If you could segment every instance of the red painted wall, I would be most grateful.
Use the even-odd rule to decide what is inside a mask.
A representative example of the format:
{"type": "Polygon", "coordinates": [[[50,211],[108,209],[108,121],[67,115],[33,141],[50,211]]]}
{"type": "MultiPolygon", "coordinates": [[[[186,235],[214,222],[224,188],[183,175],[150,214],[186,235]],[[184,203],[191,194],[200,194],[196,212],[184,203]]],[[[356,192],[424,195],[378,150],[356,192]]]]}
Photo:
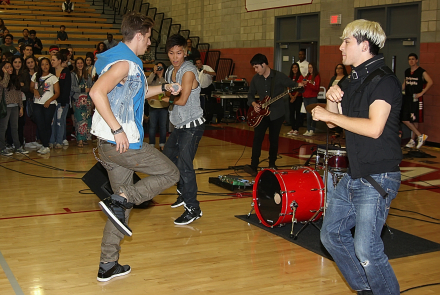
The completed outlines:
{"type": "Polygon", "coordinates": [[[440,143],[440,134],[438,131],[440,124],[440,90],[438,86],[440,83],[440,67],[438,66],[440,63],[440,43],[420,43],[419,65],[424,68],[432,79],[434,84],[424,97],[424,123],[419,124],[419,131],[428,135],[429,136],[428,141],[431,142],[440,143]]]}
{"type": "MultiPolygon", "coordinates": [[[[260,53],[266,55],[269,65],[273,65],[274,57],[274,49],[271,47],[265,47],[261,48],[236,48],[220,49],[221,53],[220,58],[231,58],[235,64],[234,74],[239,78],[245,78],[249,83],[255,74],[254,70],[250,64],[250,61],[255,54],[260,53]]],[[[217,80],[224,79],[224,77],[218,77],[217,80]]]]}

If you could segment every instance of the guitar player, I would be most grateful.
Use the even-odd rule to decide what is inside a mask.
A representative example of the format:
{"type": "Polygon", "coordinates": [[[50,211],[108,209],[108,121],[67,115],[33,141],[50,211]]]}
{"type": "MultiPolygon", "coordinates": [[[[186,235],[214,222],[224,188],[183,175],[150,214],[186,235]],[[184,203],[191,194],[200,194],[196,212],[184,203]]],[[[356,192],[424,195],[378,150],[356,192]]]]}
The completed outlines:
{"type": "MultiPolygon", "coordinates": [[[[288,88],[303,86],[301,82],[299,83],[293,81],[286,75],[269,67],[267,57],[259,53],[254,56],[250,62],[256,73],[250,84],[248,95],[248,105],[254,107],[255,112],[259,112],[261,108],[260,103],[254,98],[257,93],[261,99],[267,96],[274,97],[284,92],[288,88]]],[[[244,166],[244,170],[252,176],[256,176],[260,158],[262,145],[266,131],[269,127],[269,141],[270,145],[269,152],[269,168],[277,168],[275,164],[277,158],[279,135],[282,124],[285,118],[285,110],[283,100],[279,99],[270,105],[270,114],[262,119],[258,126],[254,127],[254,137],[253,142],[251,164],[244,166]]]]}

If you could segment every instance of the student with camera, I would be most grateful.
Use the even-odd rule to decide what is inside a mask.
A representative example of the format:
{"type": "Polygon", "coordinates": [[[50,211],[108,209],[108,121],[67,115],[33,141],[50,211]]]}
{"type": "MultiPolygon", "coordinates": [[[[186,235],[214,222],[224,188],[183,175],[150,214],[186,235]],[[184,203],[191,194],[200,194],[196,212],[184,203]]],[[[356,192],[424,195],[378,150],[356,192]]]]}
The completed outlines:
{"type": "MultiPolygon", "coordinates": [[[[148,101],[149,105],[149,144],[154,147],[156,143],[156,130],[159,129],[159,148],[162,152],[165,146],[167,130],[168,110],[169,103],[162,100],[163,94],[159,94],[153,98],[148,101]]],[[[156,86],[166,84],[166,79],[165,81],[164,75],[166,68],[165,63],[157,62],[153,69],[153,73],[151,73],[147,80],[149,86],[156,86]]]]}

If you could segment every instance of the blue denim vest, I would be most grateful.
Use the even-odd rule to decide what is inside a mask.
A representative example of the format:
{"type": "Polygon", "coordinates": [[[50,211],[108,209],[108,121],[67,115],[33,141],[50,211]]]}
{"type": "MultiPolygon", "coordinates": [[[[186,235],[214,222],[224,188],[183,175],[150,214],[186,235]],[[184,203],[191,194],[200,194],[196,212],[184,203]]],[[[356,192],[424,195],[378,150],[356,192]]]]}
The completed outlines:
{"type": "MultiPolygon", "coordinates": [[[[124,129],[130,144],[129,148],[134,149],[139,149],[142,147],[144,135],[142,123],[143,122],[144,104],[146,89],[146,79],[143,70],[137,62],[129,60],[130,56],[126,58],[117,60],[107,64],[101,71],[100,76],[104,73],[115,63],[121,61],[127,61],[129,64],[129,70],[127,78],[124,84],[119,83],[108,95],[109,102],[114,116],[124,129]]],[[[93,117],[91,133],[101,138],[110,142],[115,143],[114,138],[110,128],[98,112],[96,111],[93,117]]],[[[121,42],[115,47],[108,51],[114,53],[121,49],[125,44],[121,42]]],[[[102,60],[107,60],[104,55],[102,60]]],[[[126,51],[124,47],[120,51],[126,51]]],[[[98,55],[98,61],[102,57],[98,55]]],[[[130,54],[134,54],[130,49],[130,54]]],[[[97,69],[101,66],[97,64],[97,69]]],[[[126,55],[121,55],[125,57],[126,55]]]]}

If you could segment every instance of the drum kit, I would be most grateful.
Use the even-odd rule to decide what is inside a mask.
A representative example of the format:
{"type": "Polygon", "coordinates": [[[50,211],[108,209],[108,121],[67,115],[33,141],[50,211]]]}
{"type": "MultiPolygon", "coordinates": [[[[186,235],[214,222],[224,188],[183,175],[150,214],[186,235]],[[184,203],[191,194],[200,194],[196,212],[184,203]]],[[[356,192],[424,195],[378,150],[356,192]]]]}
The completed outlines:
{"type": "MultiPolygon", "coordinates": [[[[296,239],[301,232],[310,224],[320,230],[315,223],[322,217],[325,218],[325,207],[329,185],[335,187],[345,174],[348,168],[348,158],[346,154],[346,149],[339,146],[328,144],[328,130],[327,133],[327,144],[318,146],[317,150],[311,155],[311,158],[316,155],[315,166],[313,170],[310,166],[295,166],[290,169],[277,170],[273,169],[263,169],[257,174],[253,188],[253,195],[252,208],[248,215],[248,218],[254,209],[260,222],[267,227],[285,226],[288,223],[292,223],[292,227],[290,237],[296,239]],[[294,236],[294,225],[300,221],[303,225],[294,236]]],[[[310,159],[305,163],[308,165],[310,159]]]]}

